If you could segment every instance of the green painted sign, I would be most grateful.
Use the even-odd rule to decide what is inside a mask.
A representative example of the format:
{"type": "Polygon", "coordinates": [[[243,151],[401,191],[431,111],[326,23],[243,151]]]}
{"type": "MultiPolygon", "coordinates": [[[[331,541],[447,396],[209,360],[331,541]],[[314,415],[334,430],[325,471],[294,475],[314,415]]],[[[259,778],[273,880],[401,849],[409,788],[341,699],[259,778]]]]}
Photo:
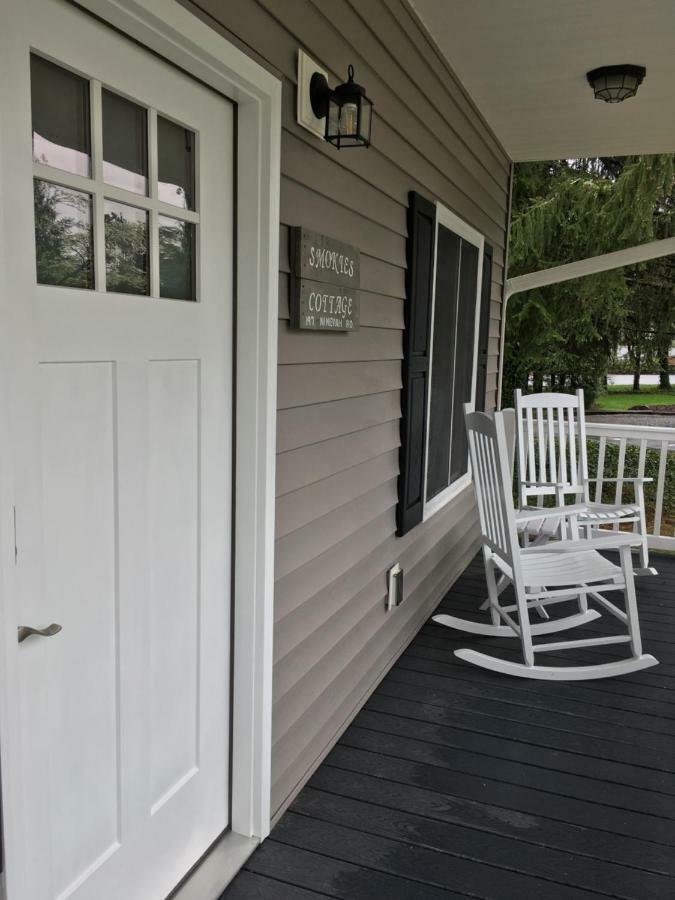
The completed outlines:
{"type": "Polygon", "coordinates": [[[343,332],[358,330],[360,309],[360,253],[357,248],[301,227],[294,227],[291,234],[290,263],[292,272],[290,296],[290,311],[291,327],[302,330],[338,331],[343,332]]]}

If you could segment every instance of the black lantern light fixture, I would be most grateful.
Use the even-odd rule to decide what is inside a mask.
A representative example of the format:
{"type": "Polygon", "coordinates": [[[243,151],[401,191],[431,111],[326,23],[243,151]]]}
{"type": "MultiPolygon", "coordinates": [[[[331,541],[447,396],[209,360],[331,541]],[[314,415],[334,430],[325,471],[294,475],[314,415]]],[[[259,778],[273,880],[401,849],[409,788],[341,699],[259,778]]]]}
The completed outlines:
{"type": "Polygon", "coordinates": [[[316,72],[312,76],[310,84],[310,97],[312,110],[317,118],[325,118],[325,140],[333,144],[339,149],[347,147],[369,147],[371,140],[372,114],[373,103],[367,96],[364,88],[354,81],[354,68],[349,64],[348,71],[348,81],[331,90],[324,75],[316,72]]]}
{"type": "Polygon", "coordinates": [[[587,79],[593,89],[595,98],[610,103],[618,103],[635,95],[646,74],[646,67],[627,64],[597,68],[587,73],[587,79]]]}

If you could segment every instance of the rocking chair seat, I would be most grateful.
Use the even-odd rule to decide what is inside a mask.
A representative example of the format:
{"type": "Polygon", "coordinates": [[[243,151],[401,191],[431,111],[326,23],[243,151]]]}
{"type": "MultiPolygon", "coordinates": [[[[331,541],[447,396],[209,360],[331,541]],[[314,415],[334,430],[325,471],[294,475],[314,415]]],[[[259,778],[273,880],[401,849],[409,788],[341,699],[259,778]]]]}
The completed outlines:
{"type": "Polygon", "coordinates": [[[526,550],[522,553],[521,562],[524,585],[526,589],[530,588],[539,589],[542,584],[549,588],[558,587],[583,585],[588,583],[612,581],[615,577],[621,576],[621,568],[608,560],[595,550],[581,551],[572,553],[546,552],[545,548],[536,548],[536,552],[526,550]]]}

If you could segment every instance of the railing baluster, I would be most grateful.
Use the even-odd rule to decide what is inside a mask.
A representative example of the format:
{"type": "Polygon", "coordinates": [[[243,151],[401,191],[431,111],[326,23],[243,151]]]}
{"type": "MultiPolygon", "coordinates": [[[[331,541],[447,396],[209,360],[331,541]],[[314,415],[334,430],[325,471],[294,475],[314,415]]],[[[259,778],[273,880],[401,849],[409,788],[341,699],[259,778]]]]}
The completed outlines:
{"type": "Polygon", "coordinates": [[[654,524],[654,535],[659,536],[661,532],[661,525],[665,483],[665,478],[668,449],[668,441],[661,441],[661,448],[657,484],[654,524]]]}
{"type": "MultiPolygon", "coordinates": [[[[644,438],[639,441],[639,454],[637,474],[637,478],[643,478],[645,470],[647,445],[647,440],[644,438]]],[[[633,526],[634,533],[639,532],[639,523],[636,521],[633,526]]],[[[635,498],[637,501],[637,488],[635,491],[635,498]]]]}
{"type": "Polygon", "coordinates": [[[595,502],[600,503],[602,499],[603,480],[604,472],[604,467],[606,440],[606,436],[601,436],[599,440],[597,471],[596,473],[597,477],[595,492],[595,502]]]}
{"type": "MultiPolygon", "coordinates": [[[[623,479],[625,467],[626,445],[626,438],[621,438],[619,442],[619,450],[617,466],[617,479],[623,479]]],[[[617,480],[615,492],[615,504],[618,505],[623,502],[623,486],[621,481],[617,480]]],[[[620,524],[618,520],[613,524],[613,530],[618,532],[620,524]]]]}

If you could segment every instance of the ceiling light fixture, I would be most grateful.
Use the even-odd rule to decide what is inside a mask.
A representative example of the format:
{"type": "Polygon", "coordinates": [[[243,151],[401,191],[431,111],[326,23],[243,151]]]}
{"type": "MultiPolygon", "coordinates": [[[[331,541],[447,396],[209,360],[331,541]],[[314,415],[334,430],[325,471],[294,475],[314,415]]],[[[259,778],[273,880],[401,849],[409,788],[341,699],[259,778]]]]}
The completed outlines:
{"type": "Polygon", "coordinates": [[[587,73],[587,79],[593,89],[595,98],[610,103],[618,103],[635,95],[646,74],[646,67],[624,64],[597,68],[587,73]]]}

